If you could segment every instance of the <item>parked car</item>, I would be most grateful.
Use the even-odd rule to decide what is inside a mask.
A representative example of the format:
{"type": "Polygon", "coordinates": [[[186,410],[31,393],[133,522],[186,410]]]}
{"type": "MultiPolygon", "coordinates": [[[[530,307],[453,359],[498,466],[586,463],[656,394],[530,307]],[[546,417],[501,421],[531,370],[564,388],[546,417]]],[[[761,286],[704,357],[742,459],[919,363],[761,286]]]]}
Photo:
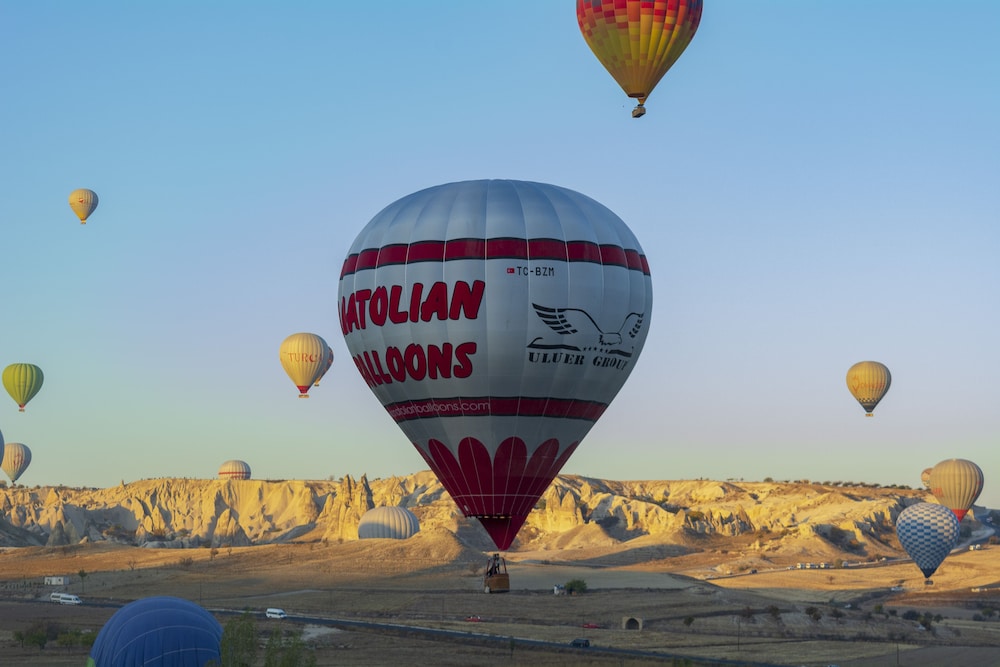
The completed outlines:
{"type": "Polygon", "coordinates": [[[571,641],[570,644],[571,646],[579,648],[583,648],[590,647],[590,640],[585,638],[578,638],[571,641]]]}
{"type": "Polygon", "coordinates": [[[482,622],[482,620],[481,616],[477,615],[472,615],[465,618],[466,623],[467,622],[482,622]]]}
{"type": "Polygon", "coordinates": [[[277,608],[267,608],[265,614],[266,618],[273,619],[283,619],[287,618],[287,614],[283,609],[277,608]]]}

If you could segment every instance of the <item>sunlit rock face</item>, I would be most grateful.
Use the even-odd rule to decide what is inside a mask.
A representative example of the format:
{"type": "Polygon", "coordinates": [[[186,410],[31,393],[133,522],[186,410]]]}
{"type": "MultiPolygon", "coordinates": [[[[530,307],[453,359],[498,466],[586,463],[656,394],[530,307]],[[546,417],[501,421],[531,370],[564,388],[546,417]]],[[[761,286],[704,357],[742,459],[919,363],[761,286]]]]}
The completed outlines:
{"type": "MultiPolygon", "coordinates": [[[[139,481],[103,489],[75,489],[64,487],[0,488],[0,546],[52,546],[105,541],[159,548],[189,548],[205,546],[246,546],[293,541],[340,542],[356,540],[362,516],[374,507],[405,507],[418,518],[421,531],[448,531],[473,549],[491,550],[488,536],[476,520],[464,518],[431,472],[425,471],[406,476],[370,480],[366,477],[311,481],[156,479],[139,481]]],[[[697,540],[730,538],[759,552],[790,553],[814,545],[851,558],[900,549],[894,534],[894,520],[907,505],[928,499],[928,491],[799,483],[725,482],[701,480],[669,481],[613,481],[562,475],[548,487],[526,522],[511,550],[567,549],[567,545],[613,546],[630,542],[695,545],[697,540]]]]}

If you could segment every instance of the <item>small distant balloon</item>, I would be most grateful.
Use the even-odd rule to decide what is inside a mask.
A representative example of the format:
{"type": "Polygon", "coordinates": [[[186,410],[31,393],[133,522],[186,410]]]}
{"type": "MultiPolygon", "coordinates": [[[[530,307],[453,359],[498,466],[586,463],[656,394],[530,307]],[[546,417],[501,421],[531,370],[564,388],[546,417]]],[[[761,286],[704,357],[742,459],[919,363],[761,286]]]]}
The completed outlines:
{"type": "Polygon", "coordinates": [[[7,366],[2,372],[2,382],[5,389],[18,405],[20,412],[24,412],[26,404],[38,393],[42,386],[44,379],[44,374],[37,365],[25,363],[17,363],[7,366]]]}
{"type": "Polygon", "coordinates": [[[984,476],[980,467],[973,462],[965,459],[950,459],[940,462],[932,468],[929,478],[930,489],[932,493],[939,502],[953,511],[958,521],[961,521],[978,498],[983,489],[984,481],[984,476]]]}
{"type": "Polygon", "coordinates": [[[959,524],[952,512],[942,505],[931,503],[917,503],[906,508],[899,515],[896,523],[897,537],[903,547],[927,579],[932,575],[955,546],[959,536],[959,524]]]}
{"type": "Polygon", "coordinates": [[[87,220],[96,208],[99,202],[97,194],[93,191],[88,189],[76,189],[69,196],[69,204],[71,208],[80,220],[81,224],[85,224],[87,220]]]}
{"type": "Polygon", "coordinates": [[[362,517],[359,523],[358,531],[359,539],[407,539],[419,532],[419,522],[416,516],[409,510],[403,507],[395,506],[384,506],[368,510],[362,517]]]}
{"type": "Polygon", "coordinates": [[[926,489],[930,489],[930,476],[933,468],[927,468],[922,471],[921,476],[921,481],[923,485],[926,489]]]}
{"type": "Polygon", "coordinates": [[[239,460],[228,460],[221,465],[218,472],[219,479],[224,479],[247,480],[251,478],[251,468],[245,461],[239,460]]]}
{"type": "Polygon", "coordinates": [[[303,332],[290,335],[281,344],[279,350],[279,359],[282,366],[299,391],[299,398],[308,398],[308,391],[324,374],[332,361],[332,352],[324,339],[316,334],[303,332]]]}
{"type": "Polygon", "coordinates": [[[334,361],[334,354],[332,348],[329,348],[328,352],[328,356],[327,360],[326,365],[319,377],[315,380],[314,386],[316,387],[320,386],[320,381],[331,368],[334,361]]]}
{"type": "Polygon", "coordinates": [[[0,437],[0,451],[2,451],[2,462],[0,462],[0,468],[6,473],[13,483],[16,483],[19,478],[25,471],[30,464],[31,460],[31,451],[25,444],[13,442],[9,443],[3,443],[2,437],[0,437]]]}
{"type": "Polygon", "coordinates": [[[872,417],[874,409],[886,394],[891,384],[891,375],[888,368],[884,364],[874,361],[863,361],[855,364],[848,370],[846,379],[849,391],[865,410],[867,417],[872,417]]]}

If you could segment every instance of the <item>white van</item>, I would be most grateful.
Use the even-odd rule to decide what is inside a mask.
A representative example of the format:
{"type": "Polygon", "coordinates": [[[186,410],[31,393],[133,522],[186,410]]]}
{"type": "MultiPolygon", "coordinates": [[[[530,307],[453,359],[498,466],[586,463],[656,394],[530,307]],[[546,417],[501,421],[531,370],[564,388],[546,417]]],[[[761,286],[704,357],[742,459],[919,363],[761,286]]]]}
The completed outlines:
{"type": "Polygon", "coordinates": [[[62,598],[63,594],[58,592],[55,592],[50,594],[50,600],[51,602],[60,603],[62,598]]]}
{"type": "Polygon", "coordinates": [[[60,604],[73,605],[78,605],[83,604],[81,600],[78,596],[70,594],[62,594],[60,600],[60,604]]]}
{"type": "Polygon", "coordinates": [[[283,609],[277,608],[267,608],[265,614],[266,618],[277,619],[283,619],[287,618],[287,614],[283,609]]]}

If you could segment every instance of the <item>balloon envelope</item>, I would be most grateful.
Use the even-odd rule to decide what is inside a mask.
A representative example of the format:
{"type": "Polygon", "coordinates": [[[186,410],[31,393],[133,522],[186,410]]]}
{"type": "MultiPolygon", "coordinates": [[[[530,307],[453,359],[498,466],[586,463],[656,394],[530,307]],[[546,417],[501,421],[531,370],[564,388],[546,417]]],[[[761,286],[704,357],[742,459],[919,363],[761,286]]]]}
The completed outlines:
{"type": "Polygon", "coordinates": [[[23,412],[27,403],[39,392],[44,380],[44,375],[41,369],[36,365],[24,363],[15,363],[6,367],[2,374],[2,382],[5,389],[19,406],[19,411],[23,412]]]}
{"type": "Polygon", "coordinates": [[[289,336],[281,343],[279,350],[279,359],[283,368],[300,392],[299,398],[307,398],[310,387],[315,384],[328,368],[328,362],[332,363],[332,352],[324,339],[316,334],[308,333],[297,333],[289,336]]]}
{"type": "Polygon", "coordinates": [[[328,355],[327,360],[323,369],[321,372],[319,378],[318,376],[313,385],[317,387],[320,386],[320,381],[331,368],[334,361],[334,354],[332,348],[328,348],[328,355]]]}
{"type": "Polygon", "coordinates": [[[8,476],[15,483],[31,463],[31,451],[25,444],[13,442],[4,444],[0,437],[0,451],[2,451],[2,463],[0,463],[0,467],[8,476]]]}
{"type": "Polygon", "coordinates": [[[932,503],[918,503],[905,508],[898,517],[896,524],[897,535],[902,546],[927,578],[933,574],[956,544],[959,536],[959,524],[953,513],[946,507],[932,503]]]}
{"type": "Polygon", "coordinates": [[[101,629],[95,640],[87,663],[88,667],[120,667],[128,665],[148,665],[152,667],[202,667],[211,661],[221,665],[220,650],[222,627],[211,614],[193,602],[169,596],[158,596],[141,599],[126,605],[117,611],[101,629]]]}
{"type": "Polygon", "coordinates": [[[367,384],[429,465],[465,516],[478,518],[499,549],[507,549],[535,503],[625,382],[645,342],[652,303],[651,281],[645,255],[626,224],[603,205],[577,192],[551,185],[518,181],[470,181],[433,187],[404,197],[378,213],[357,237],[342,268],[339,290],[341,327],[354,362],[367,384]]]}
{"type": "Polygon", "coordinates": [[[96,208],[98,204],[98,196],[94,191],[87,189],[76,189],[69,196],[69,204],[71,208],[80,220],[81,224],[85,224],[87,220],[96,208]]]}
{"type": "Polygon", "coordinates": [[[594,54],[629,97],[638,99],[639,105],[633,113],[634,118],[644,114],[643,105],[655,86],[685,50],[695,34],[701,19],[703,0],[577,0],[576,14],[581,33],[594,54]]]}
{"type": "Polygon", "coordinates": [[[866,416],[871,417],[876,406],[885,395],[891,384],[891,375],[888,368],[883,363],[872,361],[863,361],[855,364],[848,370],[846,381],[850,392],[866,411],[866,416]]]}
{"type": "Polygon", "coordinates": [[[384,506],[368,510],[361,518],[358,529],[359,539],[407,539],[419,532],[419,522],[416,516],[406,508],[395,506],[384,506]]]}
{"type": "Polygon", "coordinates": [[[981,468],[973,462],[965,459],[949,459],[940,462],[931,469],[929,481],[929,488],[939,502],[953,511],[958,521],[962,520],[967,512],[978,498],[983,488],[984,478],[981,468]]]}
{"type": "Polygon", "coordinates": [[[251,476],[251,468],[245,461],[239,460],[228,460],[221,465],[218,472],[219,479],[225,479],[248,480],[251,476]]]}

